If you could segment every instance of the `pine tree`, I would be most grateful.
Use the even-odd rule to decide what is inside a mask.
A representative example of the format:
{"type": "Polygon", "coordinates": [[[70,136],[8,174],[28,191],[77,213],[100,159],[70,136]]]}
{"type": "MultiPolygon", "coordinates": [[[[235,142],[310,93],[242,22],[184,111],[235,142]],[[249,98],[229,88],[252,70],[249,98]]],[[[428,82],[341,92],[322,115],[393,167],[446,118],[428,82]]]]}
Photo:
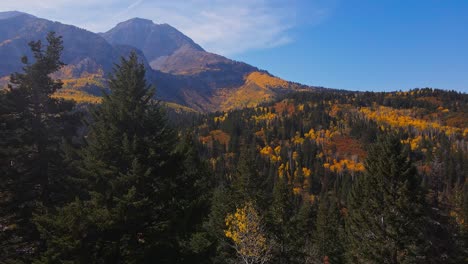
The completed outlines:
{"type": "Polygon", "coordinates": [[[0,196],[0,216],[0,263],[9,258],[15,258],[27,261],[28,257],[38,250],[38,234],[31,219],[33,213],[39,204],[47,206],[59,200],[64,171],[62,144],[63,140],[70,139],[74,132],[77,120],[72,111],[74,103],[57,99],[51,96],[62,87],[62,81],[51,79],[51,74],[57,71],[64,65],[60,59],[63,48],[62,38],[52,32],[47,35],[48,46],[44,46],[41,41],[33,41],[29,43],[33,56],[32,63],[27,57],[23,57],[23,73],[15,73],[11,75],[8,91],[1,92],[0,113],[0,196]]]}
{"type": "Polygon", "coordinates": [[[426,223],[426,207],[416,170],[409,159],[407,153],[403,148],[398,137],[393,135],[380,138],[378,143],[371,147],[365,164],[366,172],[355,183],[351,192],[348,206],[349,212],[346,222],[349,261],[353,263],[426,263],[426,254],[427,244],[424,238],[426,223]]]}
{"type": "Polygon", "coordinates": [[[323,194],[321,198],[317,216],[316,231],[315,237],[319,254],[321,259],[328,258],[331,263],[344,263],[343,225],[343,223],[339,208],[337,199],[334,194],[323,194]]]}
{"type": "Polygon", "coordinates": [[[175,153],[176,157],[175,160],[179,161],[179,165],[178,172],[175,178],[175,184],[180,191],[176,192],[172,197],[178,202],[175,206],[179,213],[180,217],[177,217],[174,222],[175,238],[179,247],[177,263],[205,263],[208,261],[206,249],[209,243],[206,238],[206,235],[203,223],[207,221],[210,210],[213,193],[213,179],[206,163],[201,160],[194,145],[194,137],[188,133],[178,145],[175,153]]]}
{"type": "Polygon", "coordinates": [[[132,52],[128,59],[122,58],[120,65],[117,65],[109,81],[110,94],[105,94],[101,104],[93,111],[85,146],[81,152],[81,171],[86,184],[86,196],[60,208],[57,212],[51,211],[45,216],[39,216],[37,220],[42,234],[47,241],[47,250],[37,263],[62,263],[68,261],[75,263],[151,263],[156,259],[161,263],[176,263],[182,261],[180,244],[187,238],[185,231],[191,232],[191,228],[185,225],[187,219],[180,219],[194,215],[189,212],[198,206],[200,192],[197,181],[204,181],[197,176],[197,168],[193,168],[193,158],[182,155],[175,145],[176,135],[168,125],[161,107],[153,100],[154,90],[146,84],[144,64],[139,63],[136,53],[132,52]]]}
{"type": "Polygon", "coordinates": [[[232,185],[233,194],[237,204],[242,204],[248,201],[254,201],[260,208],[264,208],[266,203],[266,196],[267,194],[265,188],[266,181],[265,177],[258,172],[257,167],[257,162],[255,152],[255,148],[250,146],[244,146],[241,150],[232,185]]]}
{"type": "Polygon", "coordinates": [[[226,227],[225,219],[228,214],[235,211],[237,205],[233,198],[232,190],[226,186],[218,186],[214,191],[211,203],[211,206],[208,220],[204,224],[204,228],[205,232],[198,234],[198,237],[193,237],[192,242],[193,246],[196,246],[207,253],[209,257],[210,263],[228,263],[236,258],[235,252],[229,243],[230,241],[225,235],[224,231],[226,227]]]}
{"type": "Polygon", "coordinates": [[[290,248],[291,246],[289,261],[288,263],[306,264],[311,263],[322,263],[319,260],[318,251],[316,246],[314,243],[314,236],[316,236],[314,221],[316,217],[316,212],[312,205],[309,201],[304,201],[296,214],[293,218],[290,225],[289,230],[291,239],[290,248]]]}
{"type": "Polygon", "coordinates": [[[293,242],[290,235],[290,228],[293,228],[291,221],[295,213],[295,207],[294,207],[292,190],[291,186],[287,184],[285,176],[278,178],[274,186],[272,203],[269,209],[268,219],[268,223],[270,231],[274,236],[276,243],[273,253],[278,264],[279,263],[288,263],[290,256],[291,258],[292,244],[293,242]]]}

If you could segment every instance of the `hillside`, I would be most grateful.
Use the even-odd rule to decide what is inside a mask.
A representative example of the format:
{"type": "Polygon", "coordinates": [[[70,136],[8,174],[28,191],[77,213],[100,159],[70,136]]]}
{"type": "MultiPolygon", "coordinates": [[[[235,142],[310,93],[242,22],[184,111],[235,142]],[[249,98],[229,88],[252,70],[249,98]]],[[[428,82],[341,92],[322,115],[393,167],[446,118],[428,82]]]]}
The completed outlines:
{"type": "Polygon", "coordinates": [[[120,23],[114,28],[105,33],[97,34],[73,26],[50,21],[19,12],[2,12],[0,16],[1,21],[0,28],[0,86],[4,87],[8,81],[7,76],[13,72],[21,70],[21,57],[24,55],[31,56],[27,42],[34,40],[44,40],[47,32],[54,31],[63,37],[65,46],[63,60],[66,65],[55,77],[64,80],[67,98],[72,98],[76,95],[76,100],[82,102],[89,98],[100,95],[100,90],[107,88],[106,77],[121,56],[125,56],[132,50],[137,50],[147,69],[147,78],[157,89],[157,97],[165,101],[172,102],[204,112],[233,109],[271,100],[287,92],[312,88],[281,80],[248,64],[231,60],[222,56],[204,51],[199,45],[176,29],[166,24],[156,24],[149,20],[137,18],[120,23]],[[269,79],[267,87],[263,84],[258,85],[253,75],[269,79]]]}

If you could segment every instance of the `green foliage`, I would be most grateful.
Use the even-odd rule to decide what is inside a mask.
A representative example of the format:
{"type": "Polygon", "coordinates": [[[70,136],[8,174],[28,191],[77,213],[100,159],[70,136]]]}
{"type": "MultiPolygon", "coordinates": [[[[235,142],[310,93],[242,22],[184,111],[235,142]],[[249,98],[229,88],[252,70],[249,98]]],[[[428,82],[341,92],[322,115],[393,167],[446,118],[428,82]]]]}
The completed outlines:
{"type": "Polygon", "coordinates": [[[63,66],[60,58],[63,48],[62,39],[51,32],[47,37],[48,46],[43,46],[41,41],[35,41],[29,43],[34,59],[31,64],[27,57],[23,57],[23,73],[15,73],[11,75],[9,89],[0,94],[0,188],[0,258],[0,262],[7,262],[13,259],[26,261],[38,251],[40,245],[37,231],[31,219],[33,213],[36,209],[38,204],[46,204],[59,203],[63,197],[58,191],[63,183],[66,169],[66,160],[63,154],[62,143],[70,139],[75,132],[77,121],[76,117],[71,111],[74,104],[62,100],[51,98],[51,95],[62,87],[62,83],[53,79],[49,76],[63,66]]]}
{"type": "Polygon", "coordinates": [[[316,232],[315,237],[320,257],[320,259],[328,258],[331,263],[344,263],[344,255],[345,251],[344,246],[344,223],[337,198],[332,194],[324,194],[321,198],[317,214],[316,232]]]}
{"type": "Polygon", "coordinates": [[[428,244],[424,237],[427,227],[426,206],[423,194],[416,171],[397,136],[381,137],[378,143],[371,147],[366,163],[366,171],[362,177],[358,179],[351,192],[348,206],[349,212],[346,225],[348,240],[348,253],[350,262],[359,263],[427,263],[426,257],[428,244]]]}
{"type": "Polygon", "coordinates": [[[209,194],[208,172],[201,166],[190,145],[182,145],[176,150],[175,134],[168,125],[161,108],[152,100],[153,90],[146,85],[144,65],[138,62],[137,54],[132,53],[128,59],[122,59],[110,79],[110,94],[105,95],[101,104],[94,109],[89,131],[86,137],[86,144],[81,151],[80,171],[85,182],[83,200],[77,200],[57,210],[50,209],[45,217],[37,216],[38,225],[46,242],[47,249],[39,262],[48,263],[148,263],[156,258],[162,263],[184,262],[184,256],[191,251],[186,245],[192,232],[196,231],[197,223],[201,223],[209,194]]]}

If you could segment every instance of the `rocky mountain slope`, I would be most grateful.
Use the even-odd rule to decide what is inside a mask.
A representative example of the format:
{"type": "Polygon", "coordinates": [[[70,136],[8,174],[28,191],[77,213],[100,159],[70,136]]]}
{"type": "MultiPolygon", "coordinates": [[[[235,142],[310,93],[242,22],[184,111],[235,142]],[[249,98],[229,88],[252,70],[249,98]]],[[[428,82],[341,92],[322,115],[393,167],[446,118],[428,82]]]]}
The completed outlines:
{"type": "Polygon", "coordinates": [[[0,84],[5,85],[8,81],[8,75],[16,71],[20,71],[22,66],[20,60],[23,55],[31,56],[27,42],[34,40],[44,40],[49,31],[54,31],[63,37],[65,47],[62,60],[67,64],[56,76],[64,81],[65,89],[58,96],[74,99],[80,102],[96,102],[102,88],[106,88],[106,76],[112,69],[113,64],[132,50],[137,50],[147,67],[149,81],[155,85],[159,99],[183,105],[202,112],[232,109],[255,105],[275,98],[279,95],[293,91],[308,89],[312,88],[283,80],[245,63],[234,61],[219,55],[207,52],[192,40],[176,29],[166,24],[156,24],[149,20],[137,18],[120,23],[108,32],[97,34],[74,26],[39,18],[20,12],[1,12],[0,17],[0,84]]]}

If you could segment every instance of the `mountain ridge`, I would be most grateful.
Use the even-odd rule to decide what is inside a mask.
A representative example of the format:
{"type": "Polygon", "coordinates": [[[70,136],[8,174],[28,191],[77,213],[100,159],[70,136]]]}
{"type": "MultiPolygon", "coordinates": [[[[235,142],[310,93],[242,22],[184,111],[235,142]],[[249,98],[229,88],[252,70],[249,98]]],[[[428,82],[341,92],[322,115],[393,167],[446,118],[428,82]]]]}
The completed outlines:
{"type": "Polygon", "coordinates": [[[63,37],[65,47],[62,58],[67,65],[53,76],[63,79],[65,84],[63,93],[82,95],[84,99],[90,96],[99,96],[101,89],[106,88],[106,75],[112,71],[113,65],[132,50],[136,50],[147,69],[147,80],[156,86],[158,99],[179,104],[201,112],[228,110],[252,105],[274,99],[278,96],[288,92],[315,88],[285,81],[253,66],[242,62],[235,61],[220,55],[208,52],[190,38],[175,28],[167,24],[157,24],[150,20],[141,18],[135,18],[118,23],[115,27],[104,33],[96,33],[74,26],[52,21],[16,11],[0,13],[0,17],[4,17],[0,26],[0,84],[6,85],[8,75],[16,71],[21,71],[20,58],[24,55],[31,56],[27,42],[34,40],[45,41],[45,37],[49,31],[54,31],[63,37]],[[262,81],[248,77],[252,76],[261,76],[262,81]],[[265,78],[270,80],[265,82],[265,78]]]}

